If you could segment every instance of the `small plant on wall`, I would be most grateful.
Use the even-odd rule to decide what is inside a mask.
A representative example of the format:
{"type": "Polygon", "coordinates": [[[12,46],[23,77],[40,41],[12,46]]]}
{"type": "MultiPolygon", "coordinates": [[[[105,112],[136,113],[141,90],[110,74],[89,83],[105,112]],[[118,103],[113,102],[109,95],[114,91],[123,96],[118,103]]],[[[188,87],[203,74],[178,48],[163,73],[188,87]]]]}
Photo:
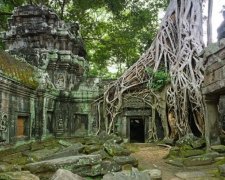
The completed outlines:
{"type": "Polygon", "coordinates": [[[163,70],[159,70],[155,72],[150,68],[146,68],[145,70],[150,78],[149,79],[147,86],[147,87],[152,89],[156,91],[158,91],[162,90],[162,88],[170,82],[170,77],[169,73],[168,73],[163,70]]]}

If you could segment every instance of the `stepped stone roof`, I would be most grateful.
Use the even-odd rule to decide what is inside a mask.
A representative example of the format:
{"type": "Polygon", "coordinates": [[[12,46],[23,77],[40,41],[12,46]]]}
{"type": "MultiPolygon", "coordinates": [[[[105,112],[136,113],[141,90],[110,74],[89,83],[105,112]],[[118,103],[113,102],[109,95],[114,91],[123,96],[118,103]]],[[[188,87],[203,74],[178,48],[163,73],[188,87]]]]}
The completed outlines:
{"type": "Polygon", "coordinates": [[[3,51],[0,51],[0,73],[9,78],[19,82],[28,87],[35,89],[38,87],[38,82],[36,78],[35,77],[36,72],[37,74],[37,70],[32,66],[25,61],[21,59],[18,59],[14,57],[3,51]]]}

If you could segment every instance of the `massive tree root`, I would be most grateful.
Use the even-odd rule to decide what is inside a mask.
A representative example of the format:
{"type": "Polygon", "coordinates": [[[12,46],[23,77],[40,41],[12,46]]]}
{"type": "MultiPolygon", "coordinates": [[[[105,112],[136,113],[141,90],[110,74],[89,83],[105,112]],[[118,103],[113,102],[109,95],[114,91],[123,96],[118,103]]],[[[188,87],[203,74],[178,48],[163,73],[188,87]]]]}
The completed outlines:
{"type": "MultiPolygon", "coordinates": [[[[154,110],[159,112],[165,132],[164,131],[165,137],[178,138],[191,131],[193,125],[197,128],[200,133],[204,134],[204,123],[202,95],[201,96],[200,86],[203,80],[203,66],[202,59],[197,56],[203,50],[202,31],[202,0],[171,0],[168,8],[157,35],[151,46],[146,53],[142,55],[138,61],[134,64],[116,81],[107,87],[101,100],[103,102],[104,112],[104,117],[106,121],[106,129],[109,134],[112,130],[118,115],[122,110],[124,94],[130,94],[131,96],[142,97],[144,102],[146,102],[153,108],[153,125],[154,123],[154,110]],[[146,86],[147,83],[151,83],[152,77],[146,72],[146,68],[152,68],[154,72],[162,70],[169,73],[170,77],[170,84],[164,87],[164,89],[158,92],[150,89],[146,86]]],[[[156,127],[150,130],[150,137],[155,138],[156,127]]]]}

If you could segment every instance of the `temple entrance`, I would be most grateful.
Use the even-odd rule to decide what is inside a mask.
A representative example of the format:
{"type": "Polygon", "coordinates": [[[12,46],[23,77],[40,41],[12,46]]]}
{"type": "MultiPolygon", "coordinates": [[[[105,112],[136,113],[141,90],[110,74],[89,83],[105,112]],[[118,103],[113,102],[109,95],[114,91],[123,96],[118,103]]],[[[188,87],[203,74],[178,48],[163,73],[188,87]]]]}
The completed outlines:
{"type": "Polygon", "coordinates": [[[52,116],[53,118],[52,112],[47,112],[47,118],[48,116],[47,121],[47,131],[49,134],[53,134],[53,120],[52,116]]]}
{"type": "Polygon", "coordinates": [[[144,118],[139,118],[139,117],[137,118],[130,118],[130,142],[133,143],[137,142],[140,143],[144,143],[145,141],[145,122],[144,118]]]}
{"type": "Polygon", "coordinates": [[[67,128],[70,129],[70,135],[72,136],[78,133],[87,133],[88,127],[88,115],[86,114],[74,114],[74,115],[71,122],[69,123],[70,125],[71,126],[67,128]]]}
{"type": "Polygon", "coordinates": [[[28,117],[26,116],[18,116],[17,123],[17,128],[16,135],[17,137],[21,137],[28,136],[29,132],[28,129],[29,131],[28,122],[28,117]]]}

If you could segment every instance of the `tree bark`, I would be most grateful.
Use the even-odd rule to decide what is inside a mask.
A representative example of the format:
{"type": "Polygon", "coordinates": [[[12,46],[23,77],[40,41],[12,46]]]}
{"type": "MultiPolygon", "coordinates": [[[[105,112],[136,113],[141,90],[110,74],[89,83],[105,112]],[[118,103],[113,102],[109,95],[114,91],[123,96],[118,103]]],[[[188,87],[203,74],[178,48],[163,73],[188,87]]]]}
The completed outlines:
{"type": "Polygon", "coordinates": [[[212,14],[213,4],[213,0],[208,0],[208,13],[207,28],[207,45],[211,43],[212,43],[212,14]]]}

